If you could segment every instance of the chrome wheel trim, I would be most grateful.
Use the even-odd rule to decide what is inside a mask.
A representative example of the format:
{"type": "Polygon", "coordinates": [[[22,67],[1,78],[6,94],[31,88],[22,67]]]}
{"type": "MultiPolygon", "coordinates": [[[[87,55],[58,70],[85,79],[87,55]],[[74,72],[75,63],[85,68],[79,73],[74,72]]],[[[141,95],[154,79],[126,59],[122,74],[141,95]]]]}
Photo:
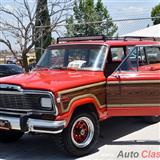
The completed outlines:
{"type": "Polygon", "coordinates": [[[71,130],[71,139],[74,145],[78,148],[83,148],[89,145],[93,139],[94,135],[94,132],[95,130],[93,122],[88,118],[86,117],[81,117],[77,119],[74,123],[71,130]],[[76,125],[79,121],[84,121],[87,125],[88,129],[88,133],[85,140],[81,143],[79,143],[75,140],[74,135],[74,129],[76,125]]]}

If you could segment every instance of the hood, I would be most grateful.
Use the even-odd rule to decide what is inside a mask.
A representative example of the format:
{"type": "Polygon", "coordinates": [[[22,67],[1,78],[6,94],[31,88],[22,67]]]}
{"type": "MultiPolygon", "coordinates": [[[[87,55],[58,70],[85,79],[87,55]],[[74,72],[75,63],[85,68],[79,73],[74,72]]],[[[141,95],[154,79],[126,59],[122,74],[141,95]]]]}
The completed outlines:
{"type": "Polygon", "coordinates": [[[83,71],[72,71],[64,70],[66,71],[58,70],[40,70],[38,71],[31,71],[33,72],[23,74],[0,78],[0,84],[9,84],[20,85],[22,88],[27,89],[36,89],[53,91],[54,92],[80,86],[94,83],[98,82],[105,81],[105,76],[104,78],[103,72],[83,71]]]}

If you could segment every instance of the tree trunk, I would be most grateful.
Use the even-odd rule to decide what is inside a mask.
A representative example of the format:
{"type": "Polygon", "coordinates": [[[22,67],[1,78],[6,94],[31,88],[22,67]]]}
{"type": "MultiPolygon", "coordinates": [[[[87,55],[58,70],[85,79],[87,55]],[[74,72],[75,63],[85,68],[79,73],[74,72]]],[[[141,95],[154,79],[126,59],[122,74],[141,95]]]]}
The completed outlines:
{"type": "Polygon", "coordinates": [[[35,49],[36,55],[36,62],[38,62],[41,56],[41,49],[35,49]]]}
{"type": "Polygon", "coordinates": [[[23,63],[23,67],[27,73],[28,72],[29,72],[28,62],[27,59],[27,55],[23,53],[22,55],[23,63]]]}

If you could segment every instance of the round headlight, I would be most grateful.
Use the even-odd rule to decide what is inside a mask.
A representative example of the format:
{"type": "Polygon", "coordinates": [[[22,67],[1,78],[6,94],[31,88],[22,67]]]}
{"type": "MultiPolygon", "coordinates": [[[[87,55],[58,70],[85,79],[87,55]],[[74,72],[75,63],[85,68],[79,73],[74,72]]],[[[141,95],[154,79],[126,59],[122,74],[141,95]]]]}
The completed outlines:
{"type": "Polygon", "coordinates": [[[50,98],[41,98],[41,107],[48,108],[52,108],[52,102],[50,98]]]}

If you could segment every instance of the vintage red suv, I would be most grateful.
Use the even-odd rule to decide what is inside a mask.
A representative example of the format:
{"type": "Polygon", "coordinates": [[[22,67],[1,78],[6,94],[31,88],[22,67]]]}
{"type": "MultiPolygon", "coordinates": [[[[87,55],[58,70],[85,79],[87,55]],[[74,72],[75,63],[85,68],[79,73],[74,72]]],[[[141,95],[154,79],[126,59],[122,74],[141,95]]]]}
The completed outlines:
{"type": "Polygon", "coordinates": [[[99,135],[99,122],[105,120],[110,117],[119,116],[143,116],[147,120],[151,122],[158,122],[160,119],[160,42],[143,38],[135,39],[130,37],[126,38],[108,39],[103,36],[97,36],[93,37],[59,38],[57,44],[48,47],[38,63],[35,70],[28,73],[2,78],[0,80],[0,142],[12,142],[21,138],[24,133],[46,133],[56,135],[56,142],[60,144],[63,149],[73,155],[81,156],[91,152],[95,148],[99,135]]]}

